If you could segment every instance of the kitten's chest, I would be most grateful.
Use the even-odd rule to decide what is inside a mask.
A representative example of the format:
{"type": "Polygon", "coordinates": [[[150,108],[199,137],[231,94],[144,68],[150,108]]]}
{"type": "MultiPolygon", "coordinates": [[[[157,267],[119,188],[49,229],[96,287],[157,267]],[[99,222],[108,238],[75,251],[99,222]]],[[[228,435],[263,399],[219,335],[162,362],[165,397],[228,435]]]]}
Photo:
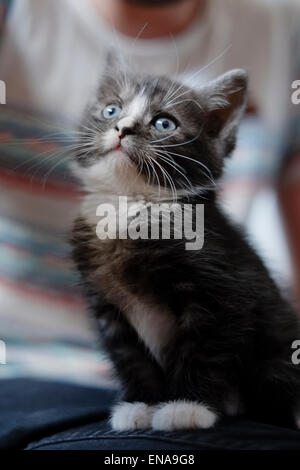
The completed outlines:
{"type": "Polygon", "coordinates": [[[97,268],[97,283],[101,291],[109,301],[118,307],[129,323],[135,330],[139,338],[146,346],[158,362],[162,364],[163,360],[163,349],[173,337],[176,329],[176,324],[175,317],[166,305],[161,305],[158,299],[151,298],[151,278],[147,290],[145,286],[140,286],[138,276],[135,280],[135,287],[128,284],[124,273],[128,262],[130,258],[129,250],[124,246],[109,245],[111,249],[110,256],[107,250],[108,246],[102,246],[102,265],[97,268]],[[143,287],[145,293],[143,296],[143,287]]]}
{"type": "MultiPolygon", "coordinates": [[[[107,301],[117,306],[138,335],[158,362],[163,363],[162,351],[173,336],[176,328],[175,316],[169,310],[167,306],[161,305],[159,299],[154,299],[151,292],[151,279],[146,276],[142,281],[133,266],[132,259],[133,253],[138,258],[136,251],[138,243],[130,239],[108,238],[102,241],[97,237],[96,230],[95,217],[89,217],[88,224],[93,226],[93,238],[91,242],[93,246],[91,264],[94,268],[90,279],[102,295],[104,295],[107,301]],[[127,278],[130,270],[130,280],[127,278]]],[[[153,263],[153,256],[149,258],[153,263]]]]}
{"type": "Polygon", "coordinates": [[[176,330],[176,324],[175,317],[166,307],[135,297],[130,299],[129,303],[123,309],[123,313],[131,325],[136,331],[139,337],[144,343],[158,362],[163,365],[163,349],[173,337],[176,330]]]}
{"type": "Polygon", "coordinates": [[[135,330],[139,338],[146,346],[157,361],[162,364],[163,362],[163,349],[168,343],[174,335],[176,328],[175,316],[169,310],[167,306],[161,305],[158,299],[154,299],[151,295],[151,280],[150,278],[148,286],[140,286],[138,275],[134,280],[134,285],[131,284],[126,277],[126,267],[130,261],[131,251],[125,240],[106,241],[98,243],[96,269],[93,276],[94,282],[101,293],[110,302],[118,307],[129,323],[135,330]]]}

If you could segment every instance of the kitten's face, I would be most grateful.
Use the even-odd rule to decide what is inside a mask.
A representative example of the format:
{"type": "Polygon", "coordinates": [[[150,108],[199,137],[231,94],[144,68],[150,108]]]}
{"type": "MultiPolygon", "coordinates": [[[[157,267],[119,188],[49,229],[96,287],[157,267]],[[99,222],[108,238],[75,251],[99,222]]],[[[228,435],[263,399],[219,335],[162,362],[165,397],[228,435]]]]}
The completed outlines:
{"type": "Polygon", "coordinates": [[[232,150],[235,126],[234,121],[243,105],[246,83],[245,74],[239,70],[233,77],[222,78],[219,83],[215,82],[198,93],[165,77],[133,76],[120,76],[116,79],[106,77],[103,81],[93,105],[88,109],[81,128],[82,135],[83,151],[77,155],[77,161],[81,168],[81,175],[87,186],[91,184],[99,190],[104,189],[126,194],[134,192],[139,193],[148,188],[160,194],[187,192],[191,193],[203,188],[212,187],[215,179],[221,175],[224,154],[232,150]],[[224,94],[224,83],[230,91],[230,97],[235,97],[235,102],[226,102],[229,93],[224,94]]]}

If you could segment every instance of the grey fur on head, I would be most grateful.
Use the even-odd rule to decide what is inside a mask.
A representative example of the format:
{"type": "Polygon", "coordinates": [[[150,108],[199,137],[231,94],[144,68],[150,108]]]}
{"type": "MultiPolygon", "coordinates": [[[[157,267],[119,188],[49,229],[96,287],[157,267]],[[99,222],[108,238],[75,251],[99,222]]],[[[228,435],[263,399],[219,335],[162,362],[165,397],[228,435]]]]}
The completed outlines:
{"type": "Polygon", "coordinates": [[[247,73],[243,70],[238,69],[228,72],[197,90],[164,76],[153,76],[142,74],[135,74],[110,53],[98,91],[92,103],[86,111],[82,127],[85,150],[76,156],[78,164],[84,169],[98,164],[98,170],[101,174],[101,159],[107,163],[108,155],[114,155],[115,161],[124,166],[125,161],[134,165],[141,179],[147,180],[149,185],[167,188],[173,191],[193,189],[197,187],[210,187],[221,174],[224,158],[232,152],[235,144],[236,129],[245,107],[247,91],[247,73]],[[120,154],[117,160],[114,144],[117,138],[119,121],[127,118],[126,134],[122,140],[123,160],[120,154]],[[108,119],[103,116],[105,107],[113,104],[117,105],[119,114],[114,118],[108,119]],[[157,119],[167,119],[176,128],[168,133],[168,129],[157,129],[157,119]]]}

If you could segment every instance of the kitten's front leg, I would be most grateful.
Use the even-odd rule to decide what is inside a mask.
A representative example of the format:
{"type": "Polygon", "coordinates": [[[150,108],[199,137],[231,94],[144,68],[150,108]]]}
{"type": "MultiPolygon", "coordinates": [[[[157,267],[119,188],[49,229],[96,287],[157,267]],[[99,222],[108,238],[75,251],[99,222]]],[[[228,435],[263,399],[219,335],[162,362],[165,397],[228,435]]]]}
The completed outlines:
{"type": "Polygon", "coordinates": [[[220,412],[219,402],[224,398],[220,389],[220,399],[215,399],[214,395],[216,391],[214,381],[210,378],[206,367],[202,367],[201,362],[197,360],[198,354],[198,348],[193,346],[193,341],[187,345],[185,340],[179,341],[177,337],[176,346],[173,350],[169,349],[170,356],[167,367],[167,372],[169,387],[169,401],[161,403],[154,412],[152,420],[152,429],[159,430],[172,431],[182,429],[210,428],[217,422],[220,412]]]}
{"type": "Polygon", "coordinates": [[[224,405],[233,388],[228,379],[226,371],[234,369],[234,365],[230,362],[230,357],[220,351],[219,338],[211,339],[205,339],[206,335],[210,336],[208,332],[201,334],[194,322],[193,327],[187,328],[181,327],[176,337],[166,350],[166,370],[170,401],[161,404],[154,413],[152,420],[153,429],[170,431],[180,429],[210,428],[216,423],[224,411],[224,405]]]}
{"type": "Polygon", "coordinates": [[[111,422],[113,428],[120,431],[149,428],[150,427],[155,405],[165,398],[164,376],[161,368],[158,364],[152,357],[138,337],[135,331],[127,321],[125,317],[116,307],[97,298],[97,308],[94,309],[104,345],[112,361],[118,377],[121,383],[122,391],[122,401],[115,406],[112,411],[111,422]]]}

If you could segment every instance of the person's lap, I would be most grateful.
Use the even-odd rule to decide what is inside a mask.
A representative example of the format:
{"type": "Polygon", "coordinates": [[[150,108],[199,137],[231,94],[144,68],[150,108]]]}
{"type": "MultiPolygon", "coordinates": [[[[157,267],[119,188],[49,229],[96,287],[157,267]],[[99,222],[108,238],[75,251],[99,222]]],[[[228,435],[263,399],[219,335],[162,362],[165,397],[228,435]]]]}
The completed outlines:
{"type": "Polygon", "coordinates": [[[223,421],[213,429],[205,430],[166,432],[155,432],[150,430],[121,433],[113,431],[110,426],[108,420],[110,406],[116,400],[116,392],[111,390],[84,387],[67,384],[26,379],[0,380],[0,449],[53,450],[162,450],[245,450],[269,449],[273,450],[284,449],[300,450],[300,431],[278,428],[274,426],[237,419],[223,421]]]}

